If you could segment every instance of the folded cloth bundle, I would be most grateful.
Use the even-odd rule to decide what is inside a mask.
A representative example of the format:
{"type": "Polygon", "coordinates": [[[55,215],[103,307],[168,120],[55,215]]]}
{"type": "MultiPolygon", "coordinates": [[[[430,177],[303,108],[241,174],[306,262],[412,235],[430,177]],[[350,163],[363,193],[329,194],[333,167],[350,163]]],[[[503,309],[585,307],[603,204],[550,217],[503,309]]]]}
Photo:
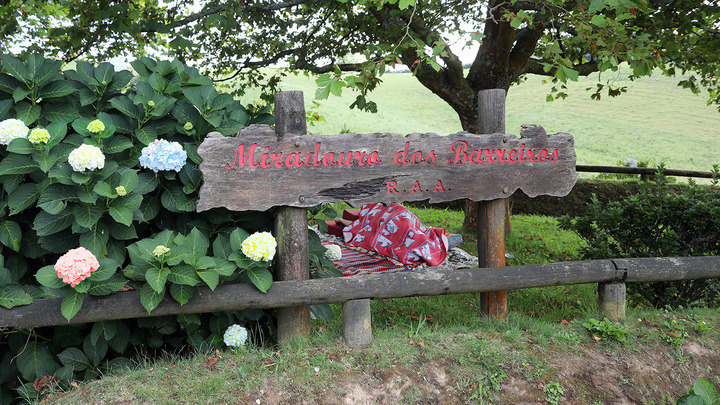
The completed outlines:
{"type": "Polygon", "coordinates": [[[345,245],[360,247],[377,252],[405,264],[417,264],[425,262],[432,266],[440,265],[447,256],[448,245],[447,232],[442,229],[423,226],[419,219],[406,208],[399,204],[393,204],[386,206],[381,203],[363,205],[357,219],[349,225],[342,229],[345,245]]]}

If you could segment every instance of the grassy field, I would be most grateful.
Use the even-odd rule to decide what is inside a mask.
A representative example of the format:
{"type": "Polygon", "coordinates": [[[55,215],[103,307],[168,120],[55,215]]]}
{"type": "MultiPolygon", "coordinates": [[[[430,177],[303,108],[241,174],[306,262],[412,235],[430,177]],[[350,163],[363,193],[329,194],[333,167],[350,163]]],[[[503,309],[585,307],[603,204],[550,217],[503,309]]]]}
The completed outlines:
{"type": "MultiPolygon", "coordinates": [[[[712,165],[720,162],[717,154],[720,149],[720,115],[715,106],[708,106],[704,95],[696,95],[677,86],[678,79],[657,75],[632,82],[604,73],[602,80],[614,80],[613,86],[628,85],[628,92],[612,99],[606,95],[599,101],[591,100],[586,88],[595,86],[598,76],[594,75],[568,85],[568,99],[545,102],[550,86],[542,83],[545,78],[529,74],[528,80],[509,89],[506,110],[506,132],[518,134],[521,124],[531,123],[543,125],[549,133],[568,132],[575,136],[578,164],[614,165],[618,160],[632,158],[655,163],[666,162],[669,168],[710,170],[712,165]]],[[[378,105],[378,114],[372,114],[348,109],[357,94],[347,91],[340,98],[332,96],[315,109],[327,119],[309,129],[312,133],[327,134],[339,133],[344,129],[357,132],[390,132],[403,133],[418,132],[453,133],[461,130],[457,116],[447,104],[424,87],[409,73],[383,75],[383,83],[370,96],[378,105]]],[[[306,98],[306,108],[311,108],[316,86],[313,79],[303,76],[288,75],[280,86],[285,90],[303,90],[306,98]]],[[[257,98],[257,93],[251,92],[242,98],[242,102],[250,102],[257,98]]]]}

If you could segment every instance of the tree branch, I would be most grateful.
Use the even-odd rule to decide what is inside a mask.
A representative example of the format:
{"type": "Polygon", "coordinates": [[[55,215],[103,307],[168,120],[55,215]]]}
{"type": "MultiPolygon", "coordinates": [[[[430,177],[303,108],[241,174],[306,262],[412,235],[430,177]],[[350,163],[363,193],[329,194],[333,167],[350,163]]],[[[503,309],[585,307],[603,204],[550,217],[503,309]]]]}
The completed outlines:
{"type": "MultiPolygon", "coordinates": [[[[277,11],[283,9],[290,8],[307,2],[311,0],[292,0],[290,1],[285,1],[272,4],[256,5],[247,6],[240,10],[240,13],[250,14],[253,13],[261,13],[277,11]]],[[[212,7],[208,7],[196,13],[190,15],[182,19],[169,24],[169,28],[176,28],[202,19],[212,15],[224,12],[230,9],[230,5],[224,4],[212,7]]],[[[153,30],[148,30],[143,32],[155,31],[153,30]]]]}
{"type": "MultiPolygon", "coordinates": [[[[547,76],[553,76],[557,69],[553,67],[548,71],[546,72],[540,60],[535,58],[530,58],[527,63],[524,69],[521,73],[524,74],[529,73],[547,76]]],[[[578,71],[580,76],[586,76],[599,71],[598,65],[594,60],[589,62],[583,63],[572,66],[572,69],[578,71]]]]}

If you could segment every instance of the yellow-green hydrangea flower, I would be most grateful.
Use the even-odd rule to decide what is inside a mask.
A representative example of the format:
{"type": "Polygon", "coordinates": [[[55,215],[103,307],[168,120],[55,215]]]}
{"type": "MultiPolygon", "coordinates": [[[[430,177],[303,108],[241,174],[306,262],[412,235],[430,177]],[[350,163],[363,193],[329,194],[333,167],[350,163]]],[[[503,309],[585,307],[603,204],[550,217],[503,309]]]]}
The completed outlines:
{"type": "Polygon", "coordinates": [[[86,129],[92,133],[97,133],[101,132],[105,130],[105,124],[100,120],[97,119],[92,121],[87,125],[86,129]]]}
{"type": "Polygon", "coordinates": [[[256,232],[244,240],[241,245],[243,254],[249,258],[255,261],[263,260],[268,261],[272,260],[276,251],[277,242],[270,232],[256,232]]]}
{"type": "Polygon", "coordinates": [[[193,129],[193,124],[190,122],[186,122],[183,127],[186,131],[189,131],[193,129]]]}
{"type": "Polygon", "coordinates": [[[170,251],[170,249],[163,245],[157,245],[153,251],[153,255],[159,258],[170,251]]]}
{"type": "Polygon", "coordinates": [[[155,102],[151,100],[150,101],[149,100],[147,104],[149,107],[153,107],[155,106],[155,102]]]}
{"type": "Polygon", "coordinates": [[[119,186],[115,188],[116,192],[119,196],[124,196],[128,193],[127,192],[124,186],[119,186]]]}
{"type": "Polygon", "coordinates": [[[30,132],[28,139],[32,144],[47,144],[51,137],[49,133],[46,129],[42,128],[33,128],[30,132]]]}

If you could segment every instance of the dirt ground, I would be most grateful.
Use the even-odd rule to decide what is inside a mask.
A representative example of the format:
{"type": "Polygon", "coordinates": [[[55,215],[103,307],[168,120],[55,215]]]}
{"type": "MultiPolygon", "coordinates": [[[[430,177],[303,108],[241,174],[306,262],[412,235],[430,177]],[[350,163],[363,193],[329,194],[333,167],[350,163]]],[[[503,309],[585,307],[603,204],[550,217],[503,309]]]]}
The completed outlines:
{"type": "Polygon", "coordinates": [[[348,372],[338,376],[336,387],[321,389],[311,395],[295,393],[292,389],[279,391],[267,385],[257,395],[266,403],[314,404],[399,404],[404,403],[427,404],[491,403],[507,404],[660,404],[671,403],[684,394],[697,378],[711,379],[718,376],[720,368],[720,352],[696,342],[688,342],[676,350],[665,345],[639,346],[632,349],[610,349],[600,344],[588,343],[575,346],[568,350],[538,353],[542,358],[542,368],[510,362],[498,365],[502,376],[496,390],[488,383],[482,388],[456,376],[457,365],[451,360],[431,363],[419,362],[411,366],[399,365],[382,369],[370,369],[359,372],[348,372]],[[561,388],[562,395],[547,383],[551,381],[561,388]]]}

